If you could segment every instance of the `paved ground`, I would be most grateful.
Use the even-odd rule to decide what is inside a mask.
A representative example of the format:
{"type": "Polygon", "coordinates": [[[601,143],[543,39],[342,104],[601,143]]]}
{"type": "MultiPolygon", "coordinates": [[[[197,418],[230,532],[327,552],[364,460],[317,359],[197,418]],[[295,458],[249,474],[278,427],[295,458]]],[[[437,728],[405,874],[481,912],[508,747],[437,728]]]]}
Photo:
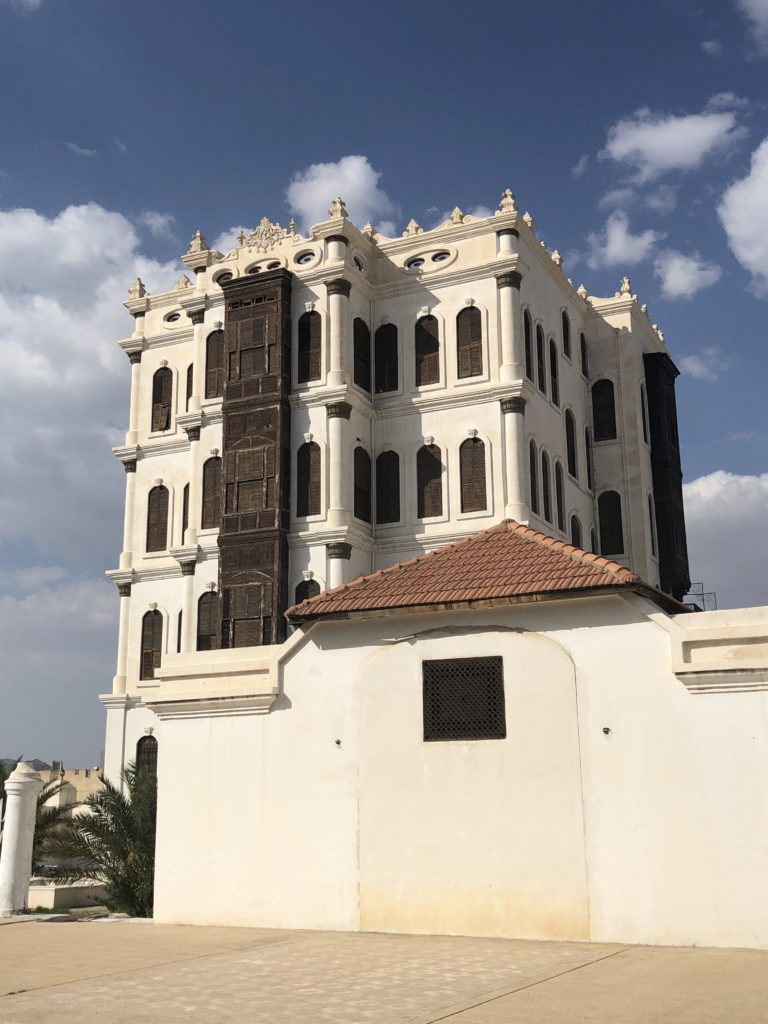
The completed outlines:
{"type": "Polygon", "coordinates": [[[441,1020],[456,1024],[734,1024],[764,1024],[768,1018],[768,953],[739,950],[698,950],[458,938],[162,926],[149,923],[81,921],[52,923],[29,920],[0,928],[0,1024],[128,1024],[193,1022],[267,1024],[432,1024],[441,1020]]]}

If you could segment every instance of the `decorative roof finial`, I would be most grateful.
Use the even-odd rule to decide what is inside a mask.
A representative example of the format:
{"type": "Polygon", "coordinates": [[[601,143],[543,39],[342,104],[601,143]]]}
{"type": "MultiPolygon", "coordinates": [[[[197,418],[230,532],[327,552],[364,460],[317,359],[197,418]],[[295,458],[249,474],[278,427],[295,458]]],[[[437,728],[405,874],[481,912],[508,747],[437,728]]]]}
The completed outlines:
{"type": "Polygon", "coordinates": [[[362,233],[372,238],[375,233],[375,227],[370,218],[362,228],[362,233]]]}
{"type": "Polygon", "coordinates": [[[182,274],[177,283],[174,290],[185,290],[192,287],[192,283],[190,279],[184,274],[182,274]]]}
{"type": "Polygon", "coordinates": [[[463,222],[465,215],[463,211],[457,206],[453,210],[451,214],[451,222],[454,224],[459,224],[463,222]]]}
{"type": "Polygon", "coordinates": [[[241,229],[237,236],[237,242],[240,247],[244,246],[246,240],[246,236],[244,231],[241,227],[241,229]]]}
{"type": "Polygon", "coordinates": [[[511,190],[508,188],[503,192],[497,213],[497,215],[509,214],[517,212],[516,201],[515,197],[511,190]]]}
{"type": "Polygon", "coordinates": [[[289,223],[289,231],[291,235],[295,235],[297,230],[297,223],[293,217],[292,217],[289,223]]]}
{"type": "Polygon", "coordinates": [[[416,221],[415,219],[411,219],[408,224],[405,231],[403,233],[403,237],[407,237],[423,233],[423,229],[421,227],[416,221]]]}
{"type": "Polygon", "coordinates": [[[587,289],[582,282],[577,289],[577,294],[582,298],[586,300],[588,293],[587,289]]]}
{"type": "Polygon", "coordinates": [[[523,220],[528,227],[533,231],[535,227],[535,223],[534,219],[530,213],[527,210],[523,215],[523,220]]]}
{"type": "Polygon", "coordinates": [[[557,267],[561,267],[563,260],[561,255],[556,248],[551,254],[551,258],[553,262],[557,267]]]}
{"type": "Polygon", "coordinates": [[[198,253],[208,251],[209,247],[207,242],[200,229],[198,229],[189,243],[188,250],[188,254],[198,253]]]}
{"type": "Polygon", "coordinates": [[[344,218],[348,217],[348,213],[345,207],[344,202],[338,195],[331,203],[328,211],[330,218],[344,218]]]}
{"type": "Polygon", "coordinates": [[[632,288],[630,279],[627,275],[622,278],[619,294],[624,295],[632,295],[632,288]]]}
{"type": "Polygon", "coordinates": [[[137,277],[135,281],[129,290],[128,294],[131,299],[137,299],[145,297],[148,293],[140,277],[137,277]]]}

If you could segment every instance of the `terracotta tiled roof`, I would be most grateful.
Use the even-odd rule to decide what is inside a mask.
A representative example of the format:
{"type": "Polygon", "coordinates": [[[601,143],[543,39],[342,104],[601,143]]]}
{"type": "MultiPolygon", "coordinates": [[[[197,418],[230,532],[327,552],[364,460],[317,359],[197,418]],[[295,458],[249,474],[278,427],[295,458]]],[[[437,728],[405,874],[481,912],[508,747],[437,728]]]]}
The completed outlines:
{"type": "Polygon", "coordinates": [[[639,576],[609,559],[587,552],[507,519],[498,525],[420,556],[353,581],[295,605],[286,614],[293,621],[372,610],[468,603],[475,601],[534,598],[541,595],[562,595],[605,588],[625,588],[639,590],[665,604],[669,598],[644,583],[639,576]]]}

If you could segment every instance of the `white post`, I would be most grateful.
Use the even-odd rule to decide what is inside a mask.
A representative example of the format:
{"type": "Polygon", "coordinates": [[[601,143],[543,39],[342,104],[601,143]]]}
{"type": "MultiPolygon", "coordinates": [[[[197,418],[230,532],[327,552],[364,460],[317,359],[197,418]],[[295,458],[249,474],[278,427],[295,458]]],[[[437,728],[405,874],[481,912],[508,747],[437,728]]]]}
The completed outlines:
{"type": "Polygon", "coordinates": [[[117,657],[116,674],[113,680],[113,694],[122,694],[126,693],[128,644],[130,608],[131,582],[118,583],[119,603],[118,652],[117,657]]]}
{"type": "Polygon", "coordinates": [[[527,524],[529,518],[528,485],[527,466],[525,454],[525,412],[526,400],[522,397],[510,397],[501,401],[504,420],[506,474],[505,517],[527,524]]]}
{"type": "Polygon", "coordinates": [[[0,917],[8,917],[27,909],[28,891],[31,874],[34,836],[38,795],[43,787],[43,779],[30,765],[21,762],[5,783],[6,805],[0,860],[0,917]]]}
{"type": "Polygon", "coordinates": [[[349,484],[352,474],[352,463],[349,445],[349,421],[352,407],[346,402],[334,402],[326,406],[328,419],[329,489],[328,521],[331,526],[349,525],[351,514],[350,489],[349,484]]]}
{"type": "Polygon", "coordinates": [[[351,545],[344,542],[327,544],[328,564],[328,590],[348,582],[348,569],[351,556],[351,545]]]}
{"type": "Polygon", "coordinates": [[[126,473],[126,484],[124,518],[123,550],[120,555],[119,564],[119,569],[130,569],[132,565],[132,556],[135,507],[136,473],[137,459],[130,459],[122,463],[126,473]]]}
{"type": "Polygon", "coordinates": [[[141,371],[140,367],[142,351],[139,349],[128,352],[131,368],[131,379],[128,435],[126,439],[126,445],[136,445],[138,440],[140,400],[140,383],[141,371]]]}
{"type": "Polygon", "coordinates": [[[349,282],[342,278],[331,280],[326,283],[328,298],[330,364],[328,382],[329,386],[339,386],[347,383],[346,363],[347,359],[346,344],[348,309],[348,303],[351,287],[349,282]]]}
{"type": "Polygon", "coordinates": [[[520,295],[521,274],[516,271],[510,271],[497,276],[496,280],[499,293],[499,309],[502,358],[500,377],[502,383],[509,383],[524,378],[524,354],[523,325],[520,295]]]}

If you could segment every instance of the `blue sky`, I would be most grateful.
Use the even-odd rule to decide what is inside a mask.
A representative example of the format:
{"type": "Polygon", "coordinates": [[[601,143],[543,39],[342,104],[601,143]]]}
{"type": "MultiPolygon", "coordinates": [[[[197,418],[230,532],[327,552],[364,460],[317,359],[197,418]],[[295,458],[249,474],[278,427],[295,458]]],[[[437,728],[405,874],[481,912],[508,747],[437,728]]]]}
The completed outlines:
{"type": "Polygon", "coordinates": [[[430,227],[445,210],[494,208],[508,185],[536,219],[538,234],[566,257],[566,272],[596,295],[613,294],[624,272],[658,324],[682,373],[678,386],[692,574],[717,592],[721,606],[768,603],[762,521],[768,497],[768,426],[765,409],[768,275],[768,0],[650,1],[639,5],[492,2],[293,3],[112,0],[0,0],[0,353],[5,381],[0,501],[0,752],[96,764],[102,747],[102,714],[94,695],[109,689],[114,668],[116,596],[101,574],[118,562],[123,475],[110,453],[126,427],[128,363],[113,343],[132,329],[120,303],[137,272],[155,292],[169,286],[182,272],[177,257],[198,225],[211,240],[267,216],[278,221],[321,219],[330,197],[341,190],[354,220],[390,221],[400,231],[411,217],[430,227]]]}

